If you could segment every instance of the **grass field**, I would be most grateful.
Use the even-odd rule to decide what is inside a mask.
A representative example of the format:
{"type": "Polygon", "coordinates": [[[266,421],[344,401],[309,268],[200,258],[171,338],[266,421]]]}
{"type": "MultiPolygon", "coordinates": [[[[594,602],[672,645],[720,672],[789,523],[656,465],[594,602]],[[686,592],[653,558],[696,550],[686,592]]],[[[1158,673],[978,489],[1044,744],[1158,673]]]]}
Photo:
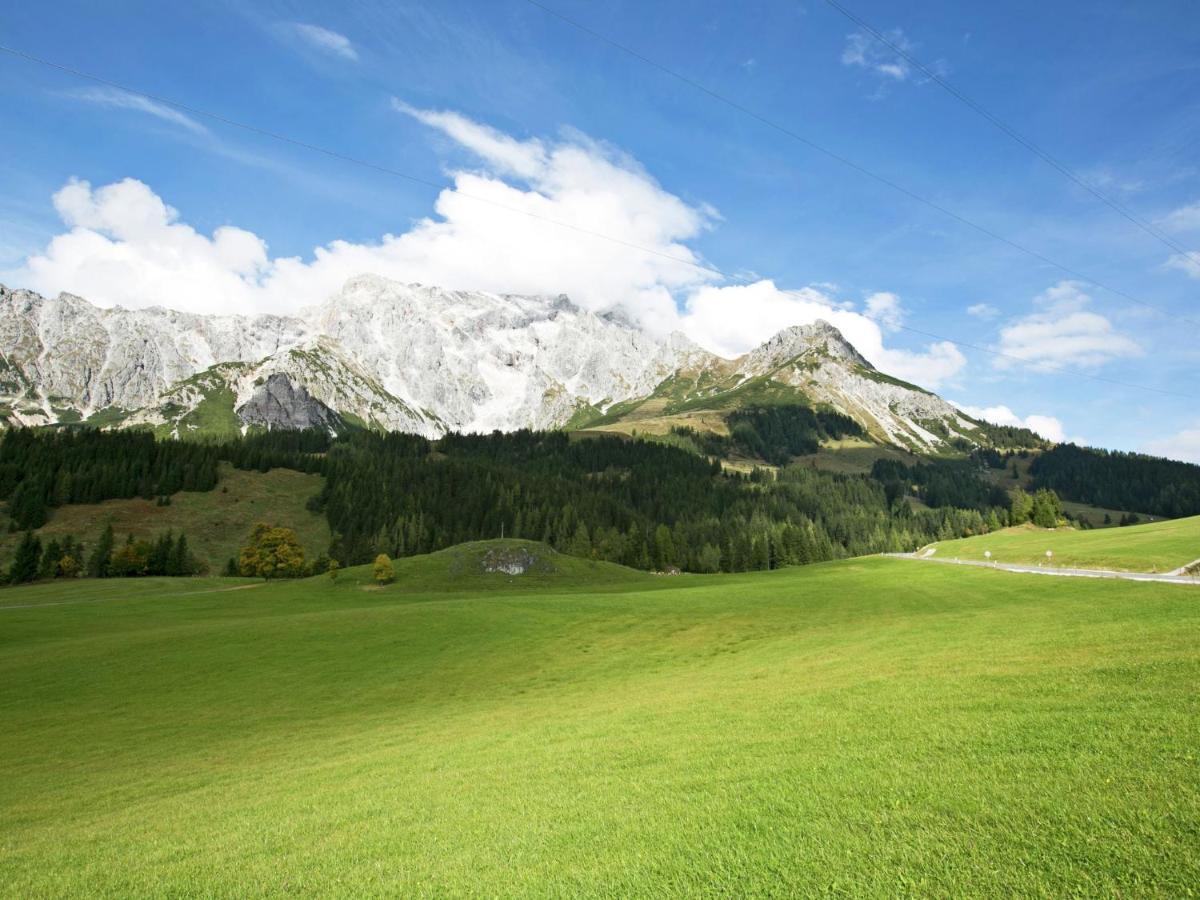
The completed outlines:
{"type": "Polygon", "coordinates": [[[1047,530],[1029,525],[1006,529],[991,534],[935,543],[937,557],[983,560],[985,551],[991,551],[993,561],[1018,564],[1041,564],[1046,562],[1045,551],[1052,550],[1054,566],[1107,569],[1136,572],[1170,571],[1200,558],[1200,516],[1111,529],[1078,531],[1067,528],[1047,530]]]}
{"type": "Polygon", "coordinates": [[[1166,585],[1058,579],[871,559],[744,576],[658,577],[556,557],[556,570],[531,577],[481,574],[478,546],[402,563],[395,585],[373,589],[362,569],[291,584],[195,578],[35,586],[0,591],[0,760],[0,881],[7,896],[258,896],[288,894],[359,896],[899,896],[1194,896],[1200,880],[1200,596],[1166,585]]]}
{"type": "MultiPolygon", "coordinates": [[[[222,463],[218,488],[208,492],[183,492],[173,495],[170,506],[158,506],[155,501],[141,499],[111,500],[100,503],[65,506],[52,510],[49,522],[38,533],[44,542],[69,534],[83,541],[90,550],[107,522],[111,522],[119,542],[131,533],[138,539],[152,538],[168,530],[185,531],[191,551],[207,563],[212,573],[219,573],[228,559],[236,556],[253,525],[261,521],[293,528],[310,558],[326,551],[331,538],[325,516],[307,511],[305,502],[322,489],[322,477],[277,468],[266,473],[239,470],[222,463]]],[[[0,532],[0,567],[7,567],[22,535],[0,532]]]]}

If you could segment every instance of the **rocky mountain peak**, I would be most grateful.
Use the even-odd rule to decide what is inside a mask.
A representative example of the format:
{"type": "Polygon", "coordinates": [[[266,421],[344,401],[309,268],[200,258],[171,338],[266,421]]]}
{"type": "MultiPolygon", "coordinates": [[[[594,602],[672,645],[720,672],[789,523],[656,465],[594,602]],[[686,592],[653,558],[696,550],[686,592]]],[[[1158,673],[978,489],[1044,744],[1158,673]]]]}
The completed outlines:
{"type": "Polygon", "coordinates": [[[730,361],[706,351],[678,332],[662,337],[649,334],[623,314],[584,310],[564,295],[519,295],[449,289],[366,274],[349,279],[337,294],[295,316],[259,315],[209,316],[156,307],[144,309],[100,308],[66,293],[54,299],[0,287],[0,423],[34,425],[85,420],[152,426],[164,434],[183,435],[222,415],[227,427],[330,427],[338,421],[436,436],[447,432],[553,428],[596,421],[616,410],[622,416],[646,403],[653,416],[670,416],[672,404],[716,403],[715,410],[764,397],[833,408],[860,421],[871,435],[908,447],[932,447],[972,426],[942,399],[876,372],[834,326],[824,320],[786,328],[743,357],[730,361]]]}
{"type": "Polygon", "coordinates": [[[815,322],[787,327],[738,361],[740,370],[755,373],[764,373],[794,360],[818,365],[825,361],[834,361],[840,364],[852,367],[874,368],[845,338],[837,328],[825,320],[816,320],[815,322]]]}

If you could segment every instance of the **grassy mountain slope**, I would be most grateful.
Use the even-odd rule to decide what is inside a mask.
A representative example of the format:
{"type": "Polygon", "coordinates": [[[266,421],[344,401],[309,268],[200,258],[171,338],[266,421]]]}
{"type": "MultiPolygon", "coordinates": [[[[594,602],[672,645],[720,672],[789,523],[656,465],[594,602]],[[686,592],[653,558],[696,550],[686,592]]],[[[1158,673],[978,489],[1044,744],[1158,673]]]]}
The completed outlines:
{"type": "Polygon", "coordinates": [[[1136,572],[1170,571],[1200,558],[1200,516],[1126,527],[1079,531],[1070,528],[1044,529],[1029,525],[1006,529],[991,534],[936,543],[936,556],[982,561],[987,550],[997,562],[1035,565],[1045,563],[1047,549],[1053,552],[1052,565],[1067,567],[1097,568],[1136,572]]]}
{"type": "MultiPolygon", "coordinates": [[[[526,583],[522,590],[453,593],[444,582],[366,589],[359,574],[266,585],[210,578],[40,585],[0,593],[5,651],[0,657],[3,842],[0,877],[14,895],[549,895],[1187,895],[1200,880],[1197,677],[1200,606],[1172,586],[1042,578],[872,558],[750,576],[659,578],[564,593],[561,583],[526,583]]],[[[435,582],[441,562],[412,562],[435,582]]]]}
{"type": "MultiPolygon", "coordinates": [[[[180,492],[172,496],[169,506],[158,506],[155,501],[138,498],[110,500],[95,504],[68,505],[51,509],[49,522],[36,532],[44,542],[70,534],[91,548],[105,525],[111,522],[118,541],[133,533],[135,539],[150,539],[168,530],[186,533],[191,551],[208,564],[210,573],[219,573],[230,556],[236,556],[252,526],[260,521],[293,528],[310,558],[326,551],[331,537],[325,517],[305,509],[306,501],[321,490],[323,478],[286,469],[274,469],[265,473],[235,469],[227,464],[221,464],[219,485],[210,492],[180,492]]],[[[0,569],[8,565],[22,536],[18,533],[0,532],[0,569]]]]}

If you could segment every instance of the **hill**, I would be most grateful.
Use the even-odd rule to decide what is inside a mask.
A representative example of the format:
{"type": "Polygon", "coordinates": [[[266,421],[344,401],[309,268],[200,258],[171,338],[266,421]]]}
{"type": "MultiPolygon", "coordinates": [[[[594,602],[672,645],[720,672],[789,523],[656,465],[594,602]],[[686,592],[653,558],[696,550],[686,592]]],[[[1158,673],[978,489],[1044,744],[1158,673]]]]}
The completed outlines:
{"type": "MultiPolygon", "coordinates": [[[[1200,799],[1196,762],[1199,605],[1170,586],[1048,579],[872,558],[755,575],[635,579],[596,592],[547,578],[515,591],[454,593],[410,584],[368,591],[352,577],[269,584],[217,579],[161,579],[34,586],[0,591],[5,652],[0,655],[3,881],[13,895],[152,895],[261,896],[285,892],[350,895],[817,895],[1186,895],[1200,879],[1195,822],[1200,799]]],[[[438,574],[477,564],[482,546],[410,564],[438,574]]]]}
{"type": "Polygon", "coordinates": [[[1134,572],[1167,572],[1200,560],[1200,516],[1126,527],[1078,531],[1070,528],[1042,529],[1029,525],[1005,529],[991,534],[931,544],[939,557],[985,560],[984,553],[990,551],[992,560],[997,562],[1034,565],[1047,564],[1046,550],[1052,551],[1051,564],[1064,567],[1107,569],[1134,572]]]}
{"type": "MultiPolygon", "coordinates": [[[[396,577],[394,583],[377,588],[384,592],[447,592],[475,594],[484,591],[526,591],[548,589],[559,592],[624,589],[634,586],[648,587],[658,579],[648,573],[601,560],[580,558],[559,552],[544,543],[526,540],[496,539],[465,543],[432,553],[393,561],[396,577]]],[[[362,586],[374,586],[370,564],[347,569],[338,577],[347,578],[362,586]]]]}

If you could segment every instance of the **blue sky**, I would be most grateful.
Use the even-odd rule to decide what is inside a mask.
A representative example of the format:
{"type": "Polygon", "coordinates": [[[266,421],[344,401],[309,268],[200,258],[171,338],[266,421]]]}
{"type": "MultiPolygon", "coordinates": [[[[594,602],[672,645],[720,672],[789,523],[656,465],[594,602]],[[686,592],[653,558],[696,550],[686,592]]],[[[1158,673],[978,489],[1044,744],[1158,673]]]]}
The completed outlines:
{"type": "MultiPolygon", "coordinates": [[[[1157,308],[1153,311],[1066,275],[864,177],[522,0],[256,4],[22,4],[0,19],[0,44],[416,177],[406,181],[0,54],[0,120],[7,138],[0,160],[0,269],[6,282],[45,291],[72,290],[98,302],[224,310],[295,308],[361,266],[401,278],[496,290],[566,292],[593,309],[621,304],[653,329],[679,328],[718,352],[737,353],[789,322],[831,317],[877,364],[1001,420],[1028,417],[1049,434],[1200,460],[1200,403],[1051,371],[1054,364],[1163,391],[1200,395],[1199,329],[1200,267],[1183,260],[1006,137],[819,0],[741,4],[545,1],[563,14],[950,210],[1157,308]],[[518,209],[737,274],[748,286],[502,208],[518,209]],[[898,324],[1029,359],[1022,364],[894,327],[898,324]]],[[[852,10],[1110,196],[1200,256],[1200,19],[1191,2],[1123,3],[894,4],[854,0],[852,10]]]]}

